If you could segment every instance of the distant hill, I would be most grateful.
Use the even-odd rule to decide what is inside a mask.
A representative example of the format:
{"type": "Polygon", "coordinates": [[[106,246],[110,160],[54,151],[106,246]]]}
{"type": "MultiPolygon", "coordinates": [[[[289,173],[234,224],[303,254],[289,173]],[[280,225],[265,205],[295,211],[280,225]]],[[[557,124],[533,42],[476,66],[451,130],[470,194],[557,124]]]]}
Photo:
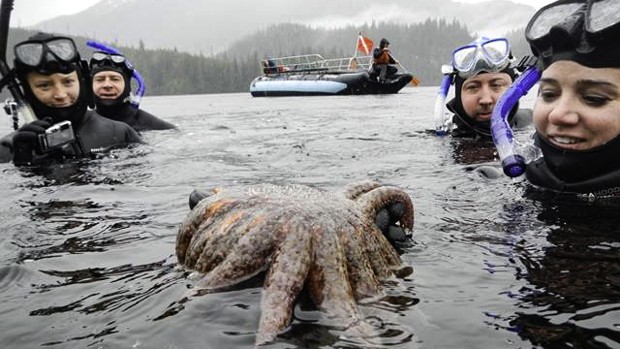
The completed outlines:
{"type": "MultiPolygon", "coordinates": [[[[389,38],[392,43],[392,51],[405,67],[421,80],[423,86],[438,85],[442,76],[440,72],[441,65],[449,63],[451,51],[456,47],[469,42],[474,39],[466,27],[457,21],[428,19],[423,22],[409,25],[383,24],[333,29],[313,28],[307,25],[288,23],[273,25],[257,31],[238,40],[222,53],[210,56],[179,51],[175,49],[153,49],[145,45],[131,47],[114,44],[114,46],[126,55],[138,69],[147,82],[147,94],[152,95],[161,95],[239,92],[247,91],[251,80],[260,74],[259,60],[267,57],[302,54],[318,53],[327,58],[343,57],[354,54],[357,32],[362,31],[377,42],[383,37],[389,38]]],[[[509,38],[513,47],[513,53],[518,57],[528,53],[522,29],[511,32],[509,38]]],[[[8,48],[32,35],[34,31],[15,28],[11,28],[9,37],[8,48]]],[[[88,59],[93,51],[84,44],[89,37],[74,36],[83,58],[88,59]]],[[[7,60],[12,67],[13,50],[7,50],[7,60]]]]}
{"type": "Polygon", "coordinates": [[[141,44],[151,48],[165,48],[194,53],[209,55],[223,52],[239,39],[275,24],[286,23],[306,24],[316,28],[333,28],[337,26],[356,26],[376,24],[414,24],[423,22],[429,18],[457,19],[468,27],[470,32],[491,35],[499,35],[524,26],[536,10],[532,7],[513,3],[506,0],[494,0],[476,4],[459,3],[449,0],[361,0],[349,1],[315,0],[311,2],[299,0],[272,0],[267,2],[240,0],[214,1],[194,0],[104,0],[77,14],[55,18],[29,28],[74,35],[85,36],[120,45],[137,47],[141,44]]]}

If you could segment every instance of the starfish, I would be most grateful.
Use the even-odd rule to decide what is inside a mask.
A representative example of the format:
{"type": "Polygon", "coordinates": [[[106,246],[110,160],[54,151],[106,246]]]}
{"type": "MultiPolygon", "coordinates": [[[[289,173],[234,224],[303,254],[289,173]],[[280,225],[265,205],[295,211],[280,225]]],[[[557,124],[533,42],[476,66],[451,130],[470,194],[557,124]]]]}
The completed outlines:
{"type": "Polygon", "coordinates": [[[308,186],[296,185],[283,186],[261,185],[240,189],[216,189],[196,205],[188,215],[179,229],[176,245],[177,259],[184,266],[202,274],[195,288],[213,292],[235,285],[267,269],[262,293],[261,314],[256,341],[256,346],[273,341],[290,323],[295,300],[304,287],[308,288],[311,299],[318,308],[344,322],[345,327],[361,335],[368,332],[369,328],[358,308],[357,301],[382,295],[381,281],[394,276],[403,277],[414,271],[410,266],[403,266],[399,255],[374,222],[378,214],[394,207],[400,207],[394,219],[403,230],[410,231],[413,227],[413,205],[409,196],[401,189],[374,182],[365,182],[351,186],[342,193],[334,194],[308,186]]]}

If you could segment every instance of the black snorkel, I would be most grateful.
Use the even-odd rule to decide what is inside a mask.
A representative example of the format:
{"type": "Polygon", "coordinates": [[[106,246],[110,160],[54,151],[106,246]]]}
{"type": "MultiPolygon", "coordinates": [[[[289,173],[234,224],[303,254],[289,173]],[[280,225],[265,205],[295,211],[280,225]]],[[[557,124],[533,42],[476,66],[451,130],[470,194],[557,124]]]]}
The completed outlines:
{"type": "Polygon", "coordinates": [[[26,123],[29,123],[37,119],[29,104],[27,103],[17,82],[11,72],[6,62],[6,53],[10,22],[10,15],[13,8],[13,0],[2,0],[0,7],[0,75],[3,77],[0,81],[0,91],[5,87],[7,87],[13,98],[16,105],[16,112],[23,117],[26,123]]]}

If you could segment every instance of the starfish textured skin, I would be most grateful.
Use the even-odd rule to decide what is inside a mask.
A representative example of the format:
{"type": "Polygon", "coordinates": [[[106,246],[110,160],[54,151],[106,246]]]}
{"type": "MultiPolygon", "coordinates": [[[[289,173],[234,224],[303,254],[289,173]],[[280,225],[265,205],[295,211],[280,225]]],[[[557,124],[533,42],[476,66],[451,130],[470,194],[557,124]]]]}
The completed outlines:
{"type": "Polygon", "coordinates": [[[404,207],[397,223],[406,231],[412,231],[414,215],[413,204],[408,194],[395,186],[386,186],[376,182],[365,182],[352,185],[343,192],[335,194],[308,186],[296,185],[283,186],[259,185],[248,188],[216,189],[193,208],[180,227],[176,243],[176,256],[184,267],[202,274],[195,288],[213,292],[232,286],[266,270],[261,303],[261,316],[255,345],[265,344],[274,340],[277,334],[286,329],[291,320],[295,300],[303,288],[307,287],[313,303],[321,310],[341,320],[346,328],[361,336],[372,331],[358,308],[357,301],[382,296],[381,281],[394,276],[403,277],[413,272],[412,268],[403,264],[398,253],[375,224],[374,220],[380,210],[398,203],[404,207]]]}

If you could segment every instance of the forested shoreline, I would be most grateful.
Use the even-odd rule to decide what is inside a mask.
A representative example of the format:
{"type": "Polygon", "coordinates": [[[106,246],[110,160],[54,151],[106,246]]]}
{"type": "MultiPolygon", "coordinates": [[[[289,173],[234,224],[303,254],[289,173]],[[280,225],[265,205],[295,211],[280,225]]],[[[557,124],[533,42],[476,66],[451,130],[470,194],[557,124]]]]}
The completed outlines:
{"type": "MultiPolygon", "coordinates": [[[[357,33],[361,31],[377,43],[383,36],[390,40],[393,53],[421,82],[422,87],[438,85],[441,79],[440,66],[449,63],[452,50],[456,47],[472,41],[476,36],[470,34],[466,26],[456,21],[429,19],[421,23],[408,25],[374,24],[356,27],[347,27],[335,29],[312,28],[308,26],[290,23],[273,25],[257,32],[238,41],[223,53],[213,56],[180,52],[175,49],[150,49],[141,44],[137,47],[118,46],[113,42],[105,42],[124,53],[131,61],[145,79],[147,86],[147,95],[165,95],[246,92],[252,79],[260,74],[259,60],[270,57],[317,53],[326,58],[352,56],[355,52],[357,33]]],[[[35,32],[11,27],[8,44],[7,59],[12,67],[12,48],[14,43],[25,39],[35,32]]],[[[516,57],[527,53],[527,47],[523,38],[523,29],[508,34],[516,57]]],[[[85,45],[87,37],[74,37],[83,57],[88,59],[92,50],[85,45]]]]}

